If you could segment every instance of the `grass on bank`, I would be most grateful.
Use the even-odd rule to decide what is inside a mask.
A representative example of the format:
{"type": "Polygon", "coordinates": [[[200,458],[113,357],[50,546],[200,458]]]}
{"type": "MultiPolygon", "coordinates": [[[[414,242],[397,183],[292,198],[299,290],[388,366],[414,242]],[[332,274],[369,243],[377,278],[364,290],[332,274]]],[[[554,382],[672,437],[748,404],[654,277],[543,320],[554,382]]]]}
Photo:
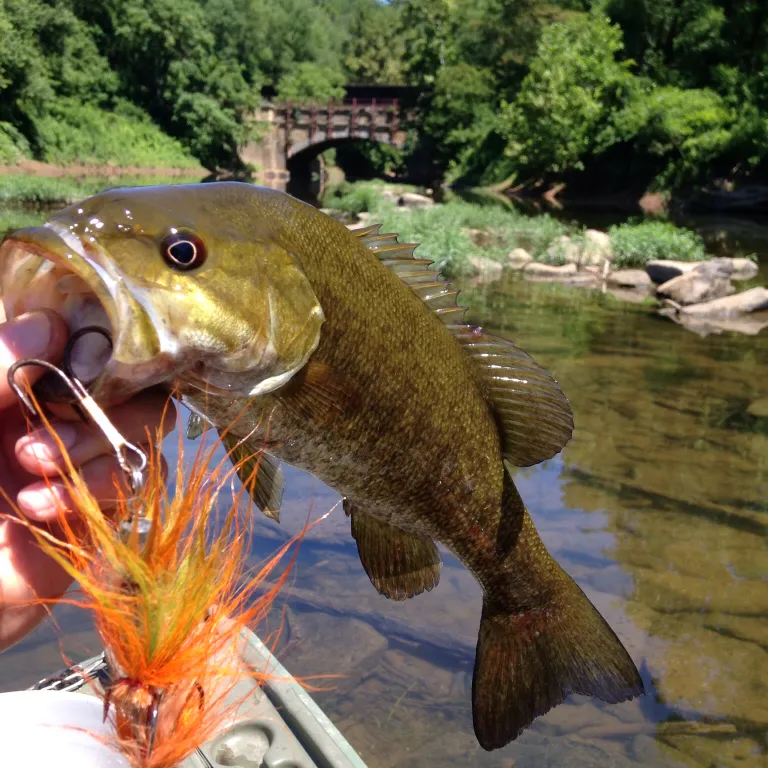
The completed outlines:
{"type": "MultiPolygon", "coordinates": [[[[584,242],[584,228],[575,223],[565,223],[547,214],[528,216],[516,210],[490,205],[481,205],[460,201],[407,211],[382,197],[383,183],[362,182],[357,184],[346,184],[326,197],[324,203],[327,207],[350,214],[369,213],[372,222],[381,222],[384,230],[399,233],[401,242],[420,242],[419,257],[433,259],[436,267],[448,276],[466,271],[470,257],[479,256],[503,262],[513,248],[524,248],[536,261],[555,265],[564,264],[564,249],[552,246],[558,238],[567,235],[573,244],[581,246],[584,242]]],[[[696,233],[665,222],[625,223],[608,229],[613,249],[613,269],[642,267],[651,259],[669,259],[685,261],[699,261],[708,258],[703,242],[696,233]]]]}
{"type": "Polygon", "coordinates": [[[0,176],[0,201],[23,205],[53,205],[73,203],[109,188],[121,186],[145,186],[163,184],[193,183],[201,180],[193,176],[176,176],[172,177],[137,175],[93,176],[73,177],[69,176],[55,177],[38,176],[13,173],[0,176]]]}
{"type": "Polygon", "coordinates": [[[620,268],[643,267],[649,260],[670,259],[681,261],[700,261],[708,258],[702,238],[693,231],[678,227],[671,223],[658,221],[646,221],[637,223],[625,223],[610,227],[608,231],[613,251],[613,265],[620,268]]]}

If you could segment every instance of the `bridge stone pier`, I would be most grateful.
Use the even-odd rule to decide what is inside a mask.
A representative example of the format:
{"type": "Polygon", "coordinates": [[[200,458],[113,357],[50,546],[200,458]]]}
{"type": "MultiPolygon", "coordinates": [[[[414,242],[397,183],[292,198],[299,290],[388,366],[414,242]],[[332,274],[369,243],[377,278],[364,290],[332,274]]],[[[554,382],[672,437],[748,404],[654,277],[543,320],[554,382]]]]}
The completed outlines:
{"type": "Polygon", "coordinates": [[[406,140],[405,122],[413,113],[402,110],[398,99],[360,99],[352,97],[339,104],[281,104],[265,101],[253,119],[262,126],[261,138],[241,147],[240,155],[243,162],[256,166],[258,178],[269,186],[286,183],[290,177],[289,162],[305,157],[308,162],[323,151],[344,141],[365,140],[389,144],[402,149],[406,140]]]}

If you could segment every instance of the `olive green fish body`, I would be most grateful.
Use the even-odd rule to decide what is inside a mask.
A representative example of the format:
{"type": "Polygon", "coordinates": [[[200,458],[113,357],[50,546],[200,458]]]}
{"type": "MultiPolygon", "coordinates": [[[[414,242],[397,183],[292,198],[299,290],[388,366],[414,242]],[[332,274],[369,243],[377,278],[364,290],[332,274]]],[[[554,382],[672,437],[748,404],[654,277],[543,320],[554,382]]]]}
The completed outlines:
{"type": "Polygon", "coordinates": [[[258,506],[272,518],[278,515],[283,483],[279,460],[312,473],[341,494],[364,569],[379,593],[398,601],[432,589],[439,581],[440,559],[435,540],[449,548],[476,577],[485,592],[473,683],[473,713],[476,736],[486,750],[501,747],[572,692],[618,702],[642,693],[642,684],[631,658],[601,616],[545,549],[504,463],[526,467],[557,454],[571,435],[573,423],[568,403],[555,381],[517,346],[464,325],[454,289],[394,237],[370,228],[355,233],[318,211],[281,193],[239,183],[109,191],[53,216],[45,227],[12,233],[0,249],[0,287],[9,317],[41,304],[63,312],[73,331],[95,321],[112,331],[115,349],[91,386],[99,398],[122,398],[161,381],[177,387],[196,415],[195,432],[208,423],[229,433],[224,440],[241,458],[263,446],[265,455],[248,460],[240,472],[258,506]]]}

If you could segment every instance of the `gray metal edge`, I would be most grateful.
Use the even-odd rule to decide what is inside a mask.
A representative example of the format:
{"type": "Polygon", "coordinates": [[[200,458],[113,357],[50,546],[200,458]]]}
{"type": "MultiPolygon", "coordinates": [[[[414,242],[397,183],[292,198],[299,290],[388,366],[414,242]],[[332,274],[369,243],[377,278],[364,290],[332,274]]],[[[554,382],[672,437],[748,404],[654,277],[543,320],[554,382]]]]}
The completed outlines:
{"type": "Polygon", "coordinates": [[[319,768],[366,768],[366,764],[310,696],[295,680],[273,655],[265,644],[253,632],[243,632],[243,638],[247,645],[243,655],[245,662],[255,667],[259,665],[270,673],[270,678],[261,684],[264,690],[319,768]]]}

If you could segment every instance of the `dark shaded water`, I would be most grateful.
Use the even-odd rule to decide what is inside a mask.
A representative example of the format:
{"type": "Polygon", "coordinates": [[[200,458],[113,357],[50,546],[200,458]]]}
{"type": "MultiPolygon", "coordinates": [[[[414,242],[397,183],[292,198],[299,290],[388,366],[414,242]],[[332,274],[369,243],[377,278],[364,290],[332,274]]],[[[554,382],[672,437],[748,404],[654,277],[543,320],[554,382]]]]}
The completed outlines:
{"type": "MultiPolygon", "coordinates": [[[[316,683],[328,687],[314,696],[371,767],[511,766],[667,766],[756,768],[768,765],[768,333],[752,337],[724,334],[701,338],[641,307],[571,288],[512,281],[490,286],[465,286],[464,303],[475,308],[471,320],[520,344],[553,372],[573,403],[576,435],[560,456],[538,467],[518,472],[516,481],[546,545],[605,615],[641,668],[649,693],[640,700],[610,707],[578,696],[539,720],[514,745],[489,755],[478,748],[472,733],[470,702],[472,661],[481,604],[480,587],[448,553],[439,587],[404,604],[379,598],[362,570],[341,509],[311,531],[300,552],[291,588],[283,593],[287,619],[281,642],[281,657],[296,676],[341,674],[345,677],[316,683]]],[[[269,553],[287,535],[300,529],[308,513],[317,516],[335,504],[336,496],[307,475],[291,471],[281,527],[263,521],[255,558],[269,553]]],[[[44,627],[0,658],[0,688],[21,688],[60,666],[60,651],[51,627],[44,627]]],[[[72,610],[56,611],[70,652],[77,657],[97,651],[95,638],[72,610]]],[[[762,251],[764,275],[768,242],[758,237],[747,248],[762,251]]]]}

